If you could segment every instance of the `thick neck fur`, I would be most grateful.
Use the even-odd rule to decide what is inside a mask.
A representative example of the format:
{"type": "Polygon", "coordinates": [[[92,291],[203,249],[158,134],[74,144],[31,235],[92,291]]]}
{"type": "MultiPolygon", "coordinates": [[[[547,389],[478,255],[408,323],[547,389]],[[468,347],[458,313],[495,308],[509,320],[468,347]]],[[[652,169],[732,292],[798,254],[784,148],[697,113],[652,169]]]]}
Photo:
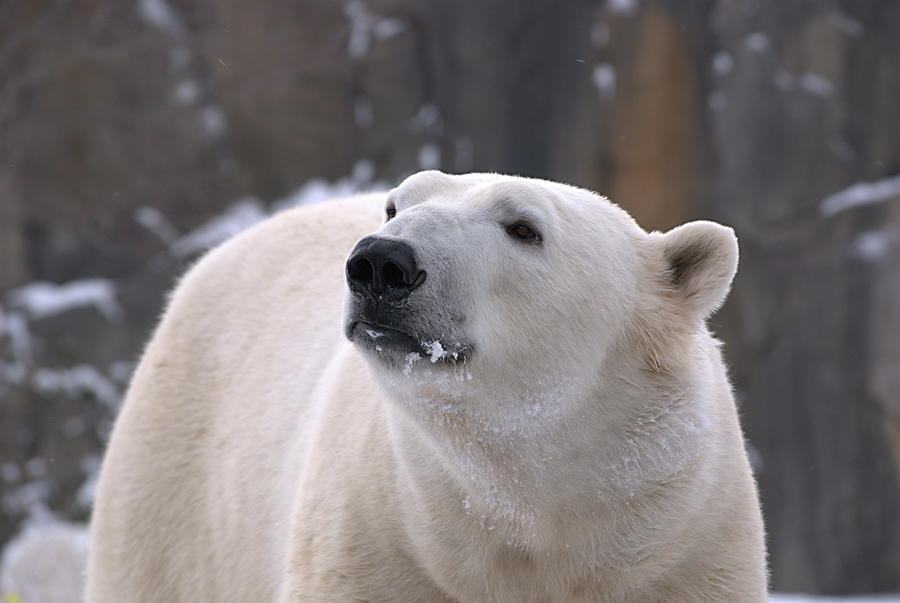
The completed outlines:
{"type": "MultiPolygon", "coordinates": [[[[457,505],[459,510],[480,520],[484,531],[529,550],[549,550],[562,544],[596,547],[598,535],[583,532],[589,520],[677,484],[679,476],[694,470],[713,413],[699,402],[713,398],[688,390],[689,379],[668,375],[649,375],[644,363],[623,361],[635,355],[613,353],[590,380],[568,381],[563,376],[554,384],[525,383],[517,386],[462,372],[452,374],[427,367],[409,381],[384,384],[393,398],[388,405],[398,461],[408,481],[425,496],[443,496],[441,507],[457,505]]],[[[702,334],[688,352],[704,356],[700,366],[709,365],[702,334]]]]}

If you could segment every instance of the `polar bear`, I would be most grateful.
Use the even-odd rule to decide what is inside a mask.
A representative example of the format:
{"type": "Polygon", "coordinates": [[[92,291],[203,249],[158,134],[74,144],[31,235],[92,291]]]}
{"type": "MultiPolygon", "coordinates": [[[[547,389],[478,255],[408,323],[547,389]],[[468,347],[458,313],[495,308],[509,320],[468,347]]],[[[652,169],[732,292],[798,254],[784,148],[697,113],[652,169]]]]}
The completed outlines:
{"type": "Polygon", "coordinates": [[[731,229],[709,222],[691,222],[665,233],[643,231],[624,211],[594,193],[558,183],[492,174],[449,175],[431,170],[413,175],[387,194],[375,194],[284,212],[210,252],[183,278],[133,378],[102,467],[93,519],[87,590],[88,602],[457,602],[760,603],[766,600],[765,552],[759,504],[719,346],[704,321],[724,300],[737,266],[737,244],[731,229]]]}

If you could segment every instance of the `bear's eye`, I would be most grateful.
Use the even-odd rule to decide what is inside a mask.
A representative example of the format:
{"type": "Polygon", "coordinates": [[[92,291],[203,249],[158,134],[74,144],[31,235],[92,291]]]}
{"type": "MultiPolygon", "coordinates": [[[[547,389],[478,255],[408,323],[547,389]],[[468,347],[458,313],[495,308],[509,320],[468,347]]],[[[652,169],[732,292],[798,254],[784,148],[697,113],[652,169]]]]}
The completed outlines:
{"type": "Polygon", "coordinates": [[[525,242],[539,242],[541,239],[540,235],[529,225],[523,222],[517,222],[507,227],[507,233],[514,238],[518,239],[525,242]]]}
{"type": "Polygon", "coordinates": [[[386,220],[388,221],[392,219],[396,216],[397,211],[395,207],[396,206],[391,205],[386,208],[386,220]]]}

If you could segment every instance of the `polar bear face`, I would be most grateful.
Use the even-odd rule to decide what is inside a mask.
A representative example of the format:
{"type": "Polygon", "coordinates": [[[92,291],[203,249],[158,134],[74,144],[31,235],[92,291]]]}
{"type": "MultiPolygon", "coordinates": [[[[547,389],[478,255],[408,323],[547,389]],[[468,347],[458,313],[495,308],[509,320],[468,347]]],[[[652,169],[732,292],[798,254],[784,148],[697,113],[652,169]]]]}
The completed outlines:
{"type": "MultiPolygon", "coordinates": [[[[647,234],[621,209],[589,191],[546,181],[490,174],[449,175],[431,171],[411,176],[387,195],[384,225],[357,243],[347,262],[348,291],[345,307],[345,334],[361,351],[376,375],[428,379],[463,369],[462,381],[478,381],[482,394],[488,382],[498,391],[515,391],[515,397],[542,396],[547,391],[575,393],[593,388],[611,351],[655,355],[646,350],[650,324],[666,314],[692,327],[723,299],[734,270],[736,251],[718,258],[722,232],[647,234]],[[691,302],[705,308],[691,313],[691,302]],[[709,274],[719,279],[710,285],[709,274]]],[[[729,233],[723,226],[702,223],[729,233]]]]}
{"type": "Polygon", "coordinates": [[[623,211],[585,191],[541,181],[493,175],[450,176],[437,172],[424,172],[409,178],[387,196],[384,226],[359,242],[348,262],[349,297],[346,332],[373,363],[410,372],[420,364],[450,367],[464,362],[470,372],[480,368],[539,365],[544,373],[549,363],[569,364],[579,358],[602,359],[635,296],[640,255],[636,247],[642,232],[623,211]]]}

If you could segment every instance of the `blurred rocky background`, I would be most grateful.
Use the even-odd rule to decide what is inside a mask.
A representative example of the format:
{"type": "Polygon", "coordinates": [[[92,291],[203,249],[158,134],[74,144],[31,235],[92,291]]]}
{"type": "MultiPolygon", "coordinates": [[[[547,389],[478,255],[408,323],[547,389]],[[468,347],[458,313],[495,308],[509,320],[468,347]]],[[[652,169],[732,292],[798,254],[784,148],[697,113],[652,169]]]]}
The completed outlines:
{"type": "Polygon", "coordinates": [[[50,517],[85,520],[101,451],[131,371],[178,275],[206,248],[281,208],[393,183],[419,169],[498,171],[559,180],[595,189],[627,208],[645,228],[664,229],[701,216],[731,224],[741,240],[741,267],[730,300],[713,322],[724,341],[765,506],[774,588],[832,594],[900,590],[900,61],[900,4],[894,0],[348,0],[3,0],[0,4],[0,547],[26,524],[50,517]]]}

